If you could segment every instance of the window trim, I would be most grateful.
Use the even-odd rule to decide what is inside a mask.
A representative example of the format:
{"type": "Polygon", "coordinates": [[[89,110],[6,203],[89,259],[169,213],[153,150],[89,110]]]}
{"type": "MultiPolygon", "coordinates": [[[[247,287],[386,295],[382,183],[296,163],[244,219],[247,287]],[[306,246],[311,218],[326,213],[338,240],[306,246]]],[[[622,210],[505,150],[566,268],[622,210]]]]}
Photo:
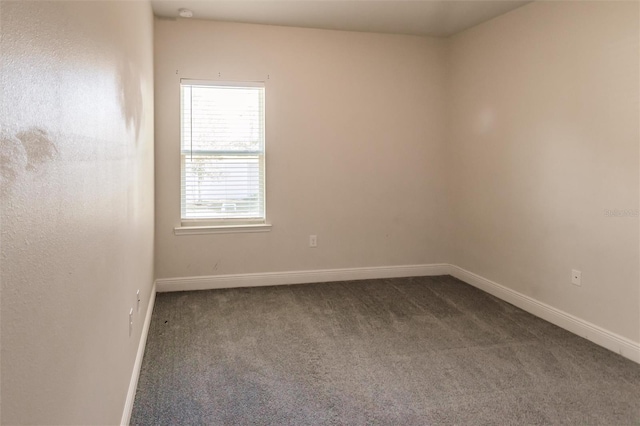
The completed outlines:
{"type": "MultiPolygon", "coordinates": [[[[263,201],[264,218],[211,218],[183,219],[182,214],[182,190],[184,167],[184,155],[182,143],[183,124],[182,85],[197,86],[220,86],[244,88],[249,87],[260,87],[266,89],[266,81],[232,81],[200,80],[181,78],[179,82],[180,96],[180,143],[179,147],[180,163],[180,226],[174,227],[174,235],[193,235],[219,233],[227,233],[266,232],[270,231],[272,226],[267,219],[267,207],[266,156],[266,98],[264,101],[262,115],[264,141],[260,164],[263,183],[263,201]]],[[[222,151],[211,151],[217,153],[222,151]]]]}
{"type": "Polygon", "coordinates": [[[212,225],[184,226],[174,227],[174,233],[176,236],[185,235],[222,234],[227,233],[244,233],[267,232],[271,231],[272,225],[268,223],[254,224],[248,224],[223,225],[212,225]]]}

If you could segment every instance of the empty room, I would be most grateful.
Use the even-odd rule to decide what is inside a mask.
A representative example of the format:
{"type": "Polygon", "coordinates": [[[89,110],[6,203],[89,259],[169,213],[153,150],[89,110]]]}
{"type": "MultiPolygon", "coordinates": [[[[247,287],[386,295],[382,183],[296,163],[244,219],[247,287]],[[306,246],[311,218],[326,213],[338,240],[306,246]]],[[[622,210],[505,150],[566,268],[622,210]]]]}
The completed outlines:
{"type": "Polygon", "coordinates": [[[0,1],[0,366],[0,423],[10,425],[219,425],[640,424],[640,1],[403,1],[262,0],[0,1]]]}

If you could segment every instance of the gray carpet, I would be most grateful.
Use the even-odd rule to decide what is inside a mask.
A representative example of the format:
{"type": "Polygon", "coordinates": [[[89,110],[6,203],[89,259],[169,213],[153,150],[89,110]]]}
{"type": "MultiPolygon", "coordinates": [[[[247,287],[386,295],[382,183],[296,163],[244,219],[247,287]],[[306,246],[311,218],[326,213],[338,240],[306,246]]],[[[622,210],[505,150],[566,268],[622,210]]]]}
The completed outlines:
{"type": "Polygon", "coordinates": [[[158,294],[149,333],[131,423],[142,425],[204,424],[211,425],[309,425],[538,424],[596,424],[615,425],[640,424],[640,366],[449,276],[309,284],[304,285],[158,294]]]}

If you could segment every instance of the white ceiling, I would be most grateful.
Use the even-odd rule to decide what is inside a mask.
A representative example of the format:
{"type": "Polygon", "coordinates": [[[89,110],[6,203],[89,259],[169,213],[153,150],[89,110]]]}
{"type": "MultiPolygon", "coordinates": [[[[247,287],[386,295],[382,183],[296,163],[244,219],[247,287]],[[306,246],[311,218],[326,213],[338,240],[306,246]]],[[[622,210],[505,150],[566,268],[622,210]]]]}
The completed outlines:
{"type": "Polygon", "coordinates": [[[151,0],[153,11],[158,16],[172,18],[178,17],[178,9],[185,8],[193,10],[193,18],[238,22],[290,26],[341,30],[423,35],[445,37],[459,32],[526,4],[532,0],[420,0],[416,1],[394,0],[382,1],[374,0],[239,0],[151,0]]]}

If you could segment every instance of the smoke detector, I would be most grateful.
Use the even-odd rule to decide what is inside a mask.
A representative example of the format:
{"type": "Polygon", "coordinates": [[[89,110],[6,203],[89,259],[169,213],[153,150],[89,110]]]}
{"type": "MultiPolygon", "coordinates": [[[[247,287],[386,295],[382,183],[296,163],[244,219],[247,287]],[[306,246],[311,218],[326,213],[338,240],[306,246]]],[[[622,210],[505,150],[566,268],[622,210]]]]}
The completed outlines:
{"type": "Polygon", "coordinates": [[[179,12],[179,16],[185,18],[189,18],[193,17],[193,13],[191,10],[183,8],[182,8],[177,12],[179,12]]]}

